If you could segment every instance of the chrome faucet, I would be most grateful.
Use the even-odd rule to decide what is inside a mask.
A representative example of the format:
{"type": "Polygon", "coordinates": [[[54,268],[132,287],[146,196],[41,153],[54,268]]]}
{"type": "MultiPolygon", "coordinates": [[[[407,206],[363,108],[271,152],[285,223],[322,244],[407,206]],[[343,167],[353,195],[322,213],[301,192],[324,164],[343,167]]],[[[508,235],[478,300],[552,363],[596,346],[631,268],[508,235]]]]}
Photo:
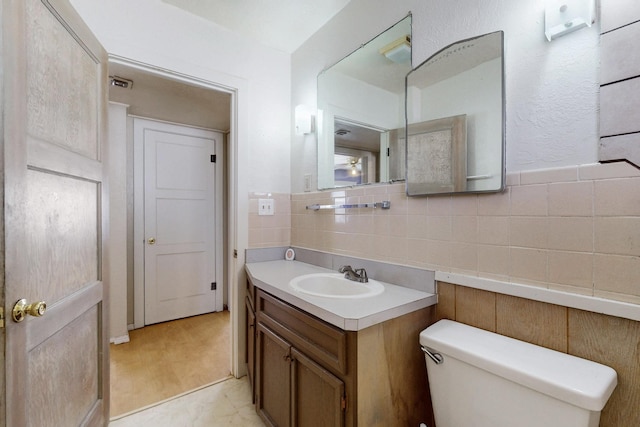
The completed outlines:
{"type": "Polygon", "coordinates": [[[347,265],[339,267],[339,272],[344,274],[344,276],[346,279],[362,283],[367,283],[368,279],[366,271],[364,268],[357,269],[354,271],[351,266],[347,265]]]}

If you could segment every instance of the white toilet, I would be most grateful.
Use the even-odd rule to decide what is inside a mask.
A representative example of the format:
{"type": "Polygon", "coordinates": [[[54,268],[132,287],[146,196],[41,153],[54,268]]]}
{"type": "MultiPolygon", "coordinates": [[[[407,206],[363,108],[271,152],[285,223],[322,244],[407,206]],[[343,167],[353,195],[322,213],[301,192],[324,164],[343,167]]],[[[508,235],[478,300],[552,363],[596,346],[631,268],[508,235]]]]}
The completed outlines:
{"type": "Polygon", "coordinates": [[[617,384],[617,373],[607,366],[448,320],[441,320],[420,333],[420,343],[425,353],[430,390],[437,427],[598,427],[601,411],[617,384]]]}

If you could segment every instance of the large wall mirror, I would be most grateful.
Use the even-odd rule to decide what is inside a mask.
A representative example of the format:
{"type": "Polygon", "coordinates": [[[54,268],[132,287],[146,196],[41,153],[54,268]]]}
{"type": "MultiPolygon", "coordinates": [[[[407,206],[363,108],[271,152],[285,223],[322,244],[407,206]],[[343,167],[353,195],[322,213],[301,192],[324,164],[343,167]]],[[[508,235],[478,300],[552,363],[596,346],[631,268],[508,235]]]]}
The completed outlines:
{"type": "Polygon", "coordinates": [[[411,15],[404,19],[365,44],[348,56],[318,75],[318,108],[317,121],[318,143],[318,185],[319,189],[401,180],[405,178],[404,115],[405,77],[411,69],[411,15]]]}
{"type": "Polygon", "coordinates": [[[457,42],[443,49],[412,70],[406,77],[406,156],[407,160],[406,183],[408,195],[444,194],[462,192],[493,192],[503,190],[505,185],[504,86],[504,33],[500,31],[457,42]]]}

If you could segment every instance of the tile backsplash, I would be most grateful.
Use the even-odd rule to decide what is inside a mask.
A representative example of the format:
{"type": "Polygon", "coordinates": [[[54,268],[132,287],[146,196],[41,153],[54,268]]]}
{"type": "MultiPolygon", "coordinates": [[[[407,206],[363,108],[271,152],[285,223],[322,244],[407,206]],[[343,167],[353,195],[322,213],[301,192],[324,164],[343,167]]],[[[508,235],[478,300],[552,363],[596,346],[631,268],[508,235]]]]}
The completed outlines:
{"type": "Polygon", "coordinates": [[[640,171],[629,164],[621,162],[521,172],[507,175],[507,189],[503,193],[423,197],[406,197],[403,184],[369,186],[299,194],[272,194],[276,202],[276,216],[257,216],[257,201],[265,194],[250,194],[250,247],[290,245],[338,254],[540,287],[572,293],[640,304],[640,171]],[[311,204],[347,204],[380,202],[384,200],[392,201],[390,210],[366,208],[311,211],[305,208],[311,204]]]}
{"type": "MultiPolygon", "coordinates": [[[[283,244],[350,257],[361,258],[484,279],[497,279],[507,287],[520,284],[640,305],[640,171],[625,162],[523,172],[507,175],[507,188],[503,193],[411,198],[406,197],[403,184],[371,186],[290,195],[289,229],[281,236],[290,236],[290,240],[283,244]],[[307,210],[306,205],[371,203],[390,200],[392,209],[307,210]]],[[[447,318],[608,365],[617,370],[619,383],[602,414],[601,426],[637,426],[640,419],[638,408],[638,360],[640,348],[640,322],[601,313],[599,305],[590,311],[564,306],[557,300],[553,304],[475,288],[472,279],[469,286],[438,282],[437,318],[447,318]]],[[[257,214],[257,199],[263,195],[251,195],[251,241],[255,248],[269,246],[274,232],[263,228],[280,228],[275,219],[259,222],[252,217],[257,214]]]]}

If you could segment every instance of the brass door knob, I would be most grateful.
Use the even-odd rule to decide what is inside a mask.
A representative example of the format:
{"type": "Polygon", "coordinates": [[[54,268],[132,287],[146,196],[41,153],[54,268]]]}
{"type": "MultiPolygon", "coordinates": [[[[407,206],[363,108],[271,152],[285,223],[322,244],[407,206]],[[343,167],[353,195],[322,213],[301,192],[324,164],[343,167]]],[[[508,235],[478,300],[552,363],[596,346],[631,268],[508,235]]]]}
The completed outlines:
{"type": "Polygon", "coordinates": [[[17,323],[21,322],[29,315],[36,317],[41,317],[45,314],[46,310],[46,303],[43,301],[36,302],[29,304],[27,303],[26,299],[21,299],[15,303],[12,312],[12,316],[13,320],[17,323]]]}
{"type": "Polygon", "coordinates": [[[148,239],[148,244],[152,245],[156,243],[156,239],[152,237],[148,239]]]}

